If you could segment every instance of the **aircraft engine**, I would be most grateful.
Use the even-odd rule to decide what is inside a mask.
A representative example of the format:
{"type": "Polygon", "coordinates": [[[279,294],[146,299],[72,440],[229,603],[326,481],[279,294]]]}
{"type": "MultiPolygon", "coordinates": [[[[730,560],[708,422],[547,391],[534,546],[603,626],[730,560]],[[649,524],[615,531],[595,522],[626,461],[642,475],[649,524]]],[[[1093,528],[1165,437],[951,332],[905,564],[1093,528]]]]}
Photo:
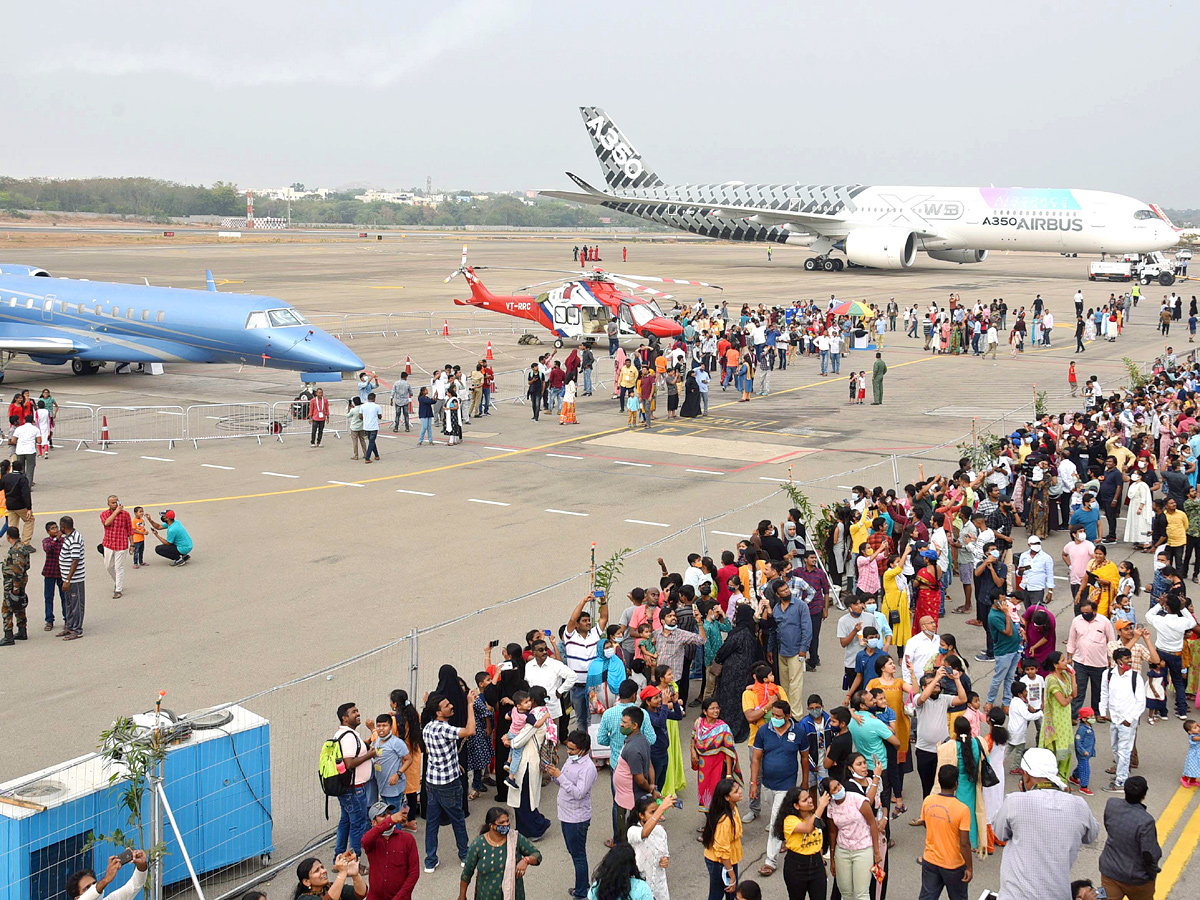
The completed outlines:
{"type": "Polygon", "coordinates": [[[927,255],[932,259],[961,264],[972,264],[984,262],[988,255],[988,250],[975,250],[965,249],[963,250],[935,250],[927,251],[927,255]]]}
{"type": "Polygon", "coordinates": [[[880,227],[855,229],[849,233],[844,242],[846,255],[850,262],[865,267],[884,269],[906,269],[913,265],[916,255],[916,234],[905,229],[880,227]]]}
{"type": "Polygon", "coordinates": [[[41,277],[49,277],[49,272],[39,267],[25,265],[4,263],[0,267],[0,275],[23,275],[41,277]]]}

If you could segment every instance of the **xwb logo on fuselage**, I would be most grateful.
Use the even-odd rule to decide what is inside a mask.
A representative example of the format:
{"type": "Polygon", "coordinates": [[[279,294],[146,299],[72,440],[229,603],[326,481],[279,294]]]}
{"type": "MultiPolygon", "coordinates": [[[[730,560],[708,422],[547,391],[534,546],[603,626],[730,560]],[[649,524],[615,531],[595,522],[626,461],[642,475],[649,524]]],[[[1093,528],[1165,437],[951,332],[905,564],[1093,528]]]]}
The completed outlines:
{"type": "Polygon", "coordinates": [[[586,124],[587,129],[593,133],[600,145],[610,152],[613,160],[629,178],[635,179],[644,172],[643,164],[615,126],[607,122],[605,117],[599,116],[590,120],[586,124]]]}

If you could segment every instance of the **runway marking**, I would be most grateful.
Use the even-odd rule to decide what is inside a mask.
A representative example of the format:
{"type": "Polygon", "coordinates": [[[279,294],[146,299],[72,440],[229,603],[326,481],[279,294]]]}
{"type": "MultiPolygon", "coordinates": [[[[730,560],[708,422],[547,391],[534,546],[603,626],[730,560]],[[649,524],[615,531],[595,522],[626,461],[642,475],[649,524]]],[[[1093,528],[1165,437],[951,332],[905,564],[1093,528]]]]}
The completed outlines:
{"type": "Polygon", "coordinates": [[[360,483],[337,481],[332,481],[332,480],[328,482],[329,484],[345,486],[364,487],[366,486],[360,483]]]}
{"type": "Polygon", "coordinates": [[[641,520],[629,519],[625,519],[626,523],[660,527],[671,527],[666,523],[661,523],[641,520]]]}
{"type": "Polygon", "coordinates": [[[85,448],[85,452],[101,454],[108,455],[118,455],[117,451],[111,451],[88,448],[85,448]]]}
{"type": "Polygon", "coordinates": [[[234,470],[234,467],[230,466],[226,466],[213,464],[201,464],[201,467],[213,468],[223,470],[234,470]]]}
{"type": "Polygon", "coordinates": [[[153,456],[141,456],[140,458],[144,460],[157,461],[172,462],[176,461],[174,459],[157,457],[153,456]]]}
{"type": "Polygon", "coordinates": [[[546,456],[549,457],[566,459],[579,460],[585,459],[581,456],[551,453],[547,453],[546,456]]]}
{"type": "Polygon", "coordinates": [[[483,449],[493,450],[508,453],[517,452],[517,448],[506,448],[502,447],[490,446],[485,445],[483,449]]]}
{"type": "Polygon", "coordinates": [[[573,516],[586,517],[590,515],[587,513],[548,508],[543,511],[549,513],[573,516]]]}
{"type": "MultiPolygon", "coordinates": [[[[1182,874],[1200,841],[1200,805],[1192,813],[1162,866],[1157,878],[1155,889],[1155,896],[1165,898],[1170,896],[1173,887],[1182,874]]],[[[1176,792],[1182,791],[1193,796],[1197,793],[1194,789],[1179,788],[1176,792]]],[[[1184,805],[1191,801],[1190,795],[1184,805]]]]}
{"type": "Polygon", "coordinates": [[[429,497],[435,496],[435,493],[421,491],[401,489],[397,489],[396,492],[413,495],[429,497]]]}
{"type": "Polygon", "coordinates": [[[614,464],[629,466],[642,467],[653,467],[651,464],[634,462],[627,461],[621,460],[613,460],[614,464]]]}
{"type": "Polygon", "coordinates": [[[1178,787],[1164,811],[1158,818],[1158,834],[1161,847],[1165,846],[1172,832],[1196,795],[1195,790],[1178,787]]]}
{"type": "Polygon", "coordinates": [[[747,535],[743,533],[735,533],[724,531],[718,531],[714,530],[709,533],[717,535],[728,536],[741,538],[745,538],[747,535]]]}
{"type": "Polygon", "coordinates": [[[759,476],[760,480],[771,482],[782,483],[788,483],[787,479],[769,477],[763,476],[759,476]]]}
{"type": "Polygon", "coordinates": [[[301,476],[265,471],[260,473],[267,476],[297,479],[301,476]]]}
{"type": "Polygon", "coordinates": [[[686,472],[699,474],[722,475],[726,474],[725,472],[721,471],[697,469],[685,469],[686,472]]]}
{"type": "Polygon", "coordinates": [[[511,506],[510,503],[498,501],[474,498],[469,498],[468,502],[506,507],[511,506]]]}
{"type": "Polygon", "coordinates": [[[380,289],[397,290],[401,290],[405,289],[404,286],[392,285],[375,285],[373,286],[369,286],[370,289],[380,289]]]}

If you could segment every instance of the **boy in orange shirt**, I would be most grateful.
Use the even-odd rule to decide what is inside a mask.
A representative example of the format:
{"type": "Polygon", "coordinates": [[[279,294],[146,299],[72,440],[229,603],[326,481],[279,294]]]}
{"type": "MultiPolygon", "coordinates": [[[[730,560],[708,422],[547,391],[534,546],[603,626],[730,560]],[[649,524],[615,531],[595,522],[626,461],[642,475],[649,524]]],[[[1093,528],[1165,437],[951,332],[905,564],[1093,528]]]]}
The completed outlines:
{"type": "Polygon", "coordinates": [[[144,509],[139,506],[134,508],[132,523],[132,531],[130,547],[130,551],[133,555],[133,565],[135,569],[147,565],[144,561],[144,551],[146,532],[144,509]]]}

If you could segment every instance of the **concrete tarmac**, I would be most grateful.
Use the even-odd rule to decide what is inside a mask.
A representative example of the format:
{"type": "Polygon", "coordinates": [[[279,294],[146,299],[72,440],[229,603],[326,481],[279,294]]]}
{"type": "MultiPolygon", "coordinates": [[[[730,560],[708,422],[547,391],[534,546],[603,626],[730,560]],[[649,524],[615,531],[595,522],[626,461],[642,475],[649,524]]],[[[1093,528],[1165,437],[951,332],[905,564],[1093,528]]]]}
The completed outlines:
{"type": "MultiPolygon", "coordinates": [[[[113,717],[149,708],[159,688],[181,712],[225,702],[303,675],[406,634],[586,572],[593,540],[598,558],[665,538],[666,542],[628,560],[615,595],[614,621],[630,588],[658,579],[657,556],[681,571],[687,553],[705,545],[713,557],[764,518],[780,521],[790,503],[779,487],[789,476],[802,483],[814,505],[837,501],[855,484],[901,486],[924,472],[951,472],[973,427],[1002,433],[1025,421],[1035,391],[1047,391],[1049,411],[1080,408],[1067,395],[1066,365],[1076,359],[1080,383],[1094,373],[1107,390],[1123,382],[1123,355],[1145,363],[1168,343],[1187,351],[1186,322],[1164,340],[1153,327],[1161,288],[1149,286],[1121,339],[1073,354],[1071,295],[1080,287],[1092,306],[1120,287],[1086,282],[1086,259],[1014,254],[964,268],[925,261],[909,272],[805,273],[800,253],[718,244],[633,242],[622,265],[619,245],[602,244],[605,268],[721,283],[730,306],[811,297],[926,304],[958,291],[966,302],[1004,296],[1012,313],[1040,292],[1058,320],[1052,347],[988,360],[927,355],[920,341],[889,334],[884,352],[889,368],[883,407],[846,405],[849,369],[870,371],[874,353],[854,352],[836,376],[823,377],[808,357],[771,376],[771,394],[743,404],[713,385],[709,418],[667,422],[664,397],[652,432],[630,431],[611,396],[612,370],[600,353],[597,396],[579,399],[579,425],[559,425],[555,414],[533,423],[528,405],[506,402],[468,427],[462,446],[416,447],[416,433],[381,432],[379,463],[353,462],[348,439],[327,435],[320,450],[290,428],[282,441],[243,439],[190,445],[133,444],[57,450],[37,467],[37,537],[46,518],[70,512],[91,546],[100,539],[99,511],[110,493],[153,512],[173,507],[197,543],[188,567],[128,570],[124,597],[115,601],[100,558],[90,553],[86,640],[66,644],[41,631],[40,554],[30,586],[31,640],[0,655],[0,668],[22,676],[0,681],[0,727],[28,738],[0,748],[5,779],[87,752],[113,717]],[[755,503],[699,531],[696,520],[755,503]]],[[[456,311],[450,300],[465,287],[441,279],[457,266],[463,240],[458,235],[384,240],[63,249],[0,249],[0,260],[44,266],[54,275],[202,287],[206,267],[229,289],[279,296],[311,314],[456,311]]],[[[277,838],[317,830],[320,815],[310,772],[318,747],[312,736],[330,732],[337,701],[353,698],[372,714],[386,708],[387,689],[408,684],[408,650],[403,646],[324,678],[287,689],[250,706],[273,720],[277,838]],[[301,825],[281,821],[283,810],[304,811],[301,825]]],[[[127,405],[288,400],[300,389],[292,372],[177,365],[158,377],[104,373],[88,378],[18,360],[6,368],[5,389],[50,387],[60,403],[127,405]]],[[[519,641],[530,627],[557,629],[587,586],[587,576],[421,637],[418,689],[433,689],[439,664],[450,661],[467,680],[480,667],[488,640],[519,641]]],[[[398,376],[408,355],[423,370],[449,362],[472,367],[492,340],[497,372],[519,370],[545,348],[519,346],[508,319],[497,315],[493,333],[363,335],[346,340],[387,383],[398,376]]],[[[1191,794],[1176,791],[1186,742],[1174,720],[1142,729],[1140,770],[1151,782],[1148,806],[1170,830],[1181,881],[1197,874],[1191,856],[1200,834],[1191,794]]],[[[571,241],[470,235],[469,259],[477,265],[571,269],[571,241]]],[[[699,824],[691,783],[685,812],[669,815],[673,893],[707,890],[693,829],[699,824]]],[[[907,777],[909,814],[895,824],[891,897],[916,896],[922,834],[905,823],[919,803],[916,774],[907,777]]],[[[540,848],[548,859],[527,876],[527,889],[562,895],[571,870],[556,823],[540,848]]],[[[442,830],[442,869],[421,881],[420,892],[457,890],[451,834],[442,830]]],[[[832,708],[842,700],[836,657],[805,681],[832,708]]],[[[589,862],[597,863],[608,819],[607,773],[598,780],[589,862]]],[[[479,275],[497,293],[549,276],[484,270],[479,275]]],[[[982,634],[951,614],[947,623],[970,658],[982,647],[982,634]]],[[[999,882],[999,855],[977,864],[972,895],[999,882]]],[[[1103,787],[1109,756],[1105,726],[1099,726],[1092,788],[1103,787]]],[[[758,867],[765,840],[756,823],[747,827],[745,872],[758,867]]],[[[1075,876],[1095,878],[1099,844],[1081,852],[1075,876]]],[[[972,660],[971,676],[983,694],[991,671],[972,660]]],[[[769,896],[783,896],[781,874],[766,881],[769,896]]],[[[278,878],[268,895],[290,892],[290,876],[278,878]]],[[[1109,795],[1098,793],[1088,801],[1098,818],[1109,795]]],[[[553,789],[543,794],[543,811],[553,815],[553,789]]],[[[482,800],[467,824],[473,833],[481,819],[482,800]]],[[[349,397],[348,382],[329,393],[349,397]]]]}

